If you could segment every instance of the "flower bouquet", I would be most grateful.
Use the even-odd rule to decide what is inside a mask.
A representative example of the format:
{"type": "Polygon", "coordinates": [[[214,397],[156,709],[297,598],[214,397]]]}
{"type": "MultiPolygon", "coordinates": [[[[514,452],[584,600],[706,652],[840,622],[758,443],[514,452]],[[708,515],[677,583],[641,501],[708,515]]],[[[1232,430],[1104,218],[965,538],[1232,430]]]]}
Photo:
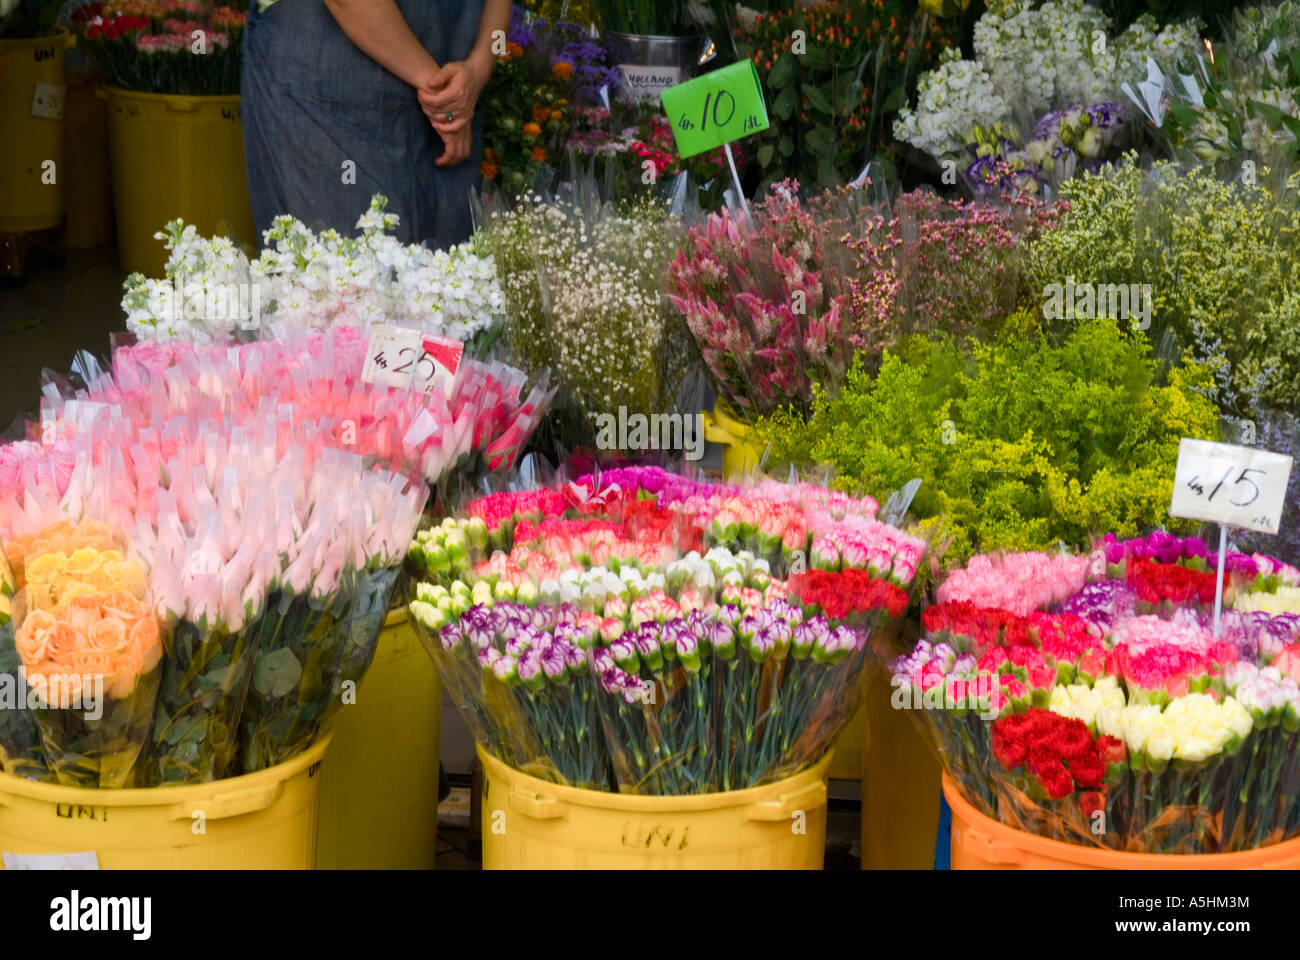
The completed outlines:
{"type": "Polygon", "coordinates": [[[619,83],[618,73],[606,65],[605,51],[578,24],[530,17],[522,7],[512,6],[507,42],[480,97],[485,126],[482,171],[485,180],[500,185],[512,198],[528,190],[547,187],[546,179],[558,163],[575,123],[575,109],[599,103],[602,89],[612,91],[619,83]]]}
{"type": "Polygon", "coordinates": [[[1225,168],[1231,177],[1245,160],[1262,167],[1290,168],[1296,156],[1300,130],[1300,101],[1295,97],[1300,78],[1300,7],[1289,1],[1235,10],[1225,41],[1201,49],[1181,50],[1177,62],[1148,60],[1145,79],[1124,88],[1129,101],[1163,134],[1174,156],[1225,168]]]}
{"type": "Polygon", "coordinates": [[[867,637],[878,625],[901,615],[925,544],[873,519],[876,504],[805,484],[764,483],[747,491],[695,481],[653,468],[622,468],[579,479],[566,487],[495,494],[466,504],[464,515],[416,535],[407,557],[415,588],[409,610],[419,632],[480,743],[510,764],[547,779],[593,788],[664,796],[753,787],[792,775],[816,761],[853,711],[867,637]],[[810,550],[822,559],[825,569],[798,574],[810,550]]]}
{"type": "MultiPolygon", "coordinates": [[[[407,544],[423,506],[425,490],[385,473],[359,473],[350,454],[338,459],[322,455],[312,472],[313,488],[306,493],[312,506],[291,549],[278,592],[269,598],[252,667],[251,683],[241,721],[242,769],[249,773],[273,766],[302,751],[320,736],[344,701],[355,702],[356,687],[371,661],[407,544]]],[[[296,520],[293,513],[279,522],[296,520]]]]}
{"type": "Polygon", "coordinates": [[[175,219],[156,235],[170,252],[163,279],[146,278],[138,273],[126,277],[123,301],[127,329],[141,339],[203,343],[266,337],[279,328],[319,329],[331,325],[354,325],[367,334],[372,323],[383,322],[465,342],[471,356],[485,356],[499,333],[504,304],[494,267],[481,234],[444,252],[400,243],[391,233],[399,227],[400,217],[386,211],[387,199],[377,194],[356,224],[361,236],[347,238],[329,230],[317,235],[294,217],[277,217],[265,235],[261,255],[252,261],[227,238],[201,238],[193,227],[175,219]]]}
{"type": "Polygon", "coordinates": [[[13,637],[42,739],[45,765],[60,783],[71,786],[115,788],[133,785],[136,761],[146,742],[159,684],[162,643],[159,623],[144,601],[145,571],[138,560],[124,555],[120,538],[108,536],[101,524],[73,525],[65,521],[41,531],[23,557],[24,585],[18,599],[23,614],[13,637]]]}
{"type": "MultiPolygon", "coordinates": [[[[33,780],[53,780],[45,764],[43,749],[33,710],[26,709],[29,703],[22,661],[15,644],[12,603],[14,595],[25,585],[21,577],[25,552],[35,546],[35,537],[19,539],[7,535],[0,538],[0,661],[0,769],[10,774],[33,780]]],[[[3,491],[7,502],[20,503],[24,497],[20,484],[16,489],[3,491]]],[[[3,529],[12,530],[12,518],[6,518],[3,529]]],[[[11,452],[11,445],[0,449],[0,453],[11,452]]]]}
{"type": "MultiPolygon", "coordinates": [[[[1203,541],[1158,532],[1141,539],[1103,538],[1092,556],[1022,555],[1019,559],[978,557],[939,588],[939,604],[922,615],[927,637],[891,663],[896,708],[914,709],[941,749],[942,759],[964,794],[985,814],[1030,833],[1078,844],[1135,852],[1212,853],[1252,849],[1296,836],[1298,829],[1292,803],[1298,783],[1294,759],[1300,702],[1291,653],[1300,632],[1300,617],[1225,610],[1222,636],[1215,637],[1199,588],[1190,588],[1178,571],[1201,575],[1207,551],[1203,541]],[[1005,566],[1007,575],[995,579],[980,571],[1005,566]]],[[[1231,554],[1233,600],[1298,581],[1300,572],[1261,555],[1231,554]]]]}
{"type": "Polygon", "coordinates": [[[72,18],[80,39],[113,87],[133,91],[194,96],[239,94],[240,75],[240,47],[247,11],[203,0],[110,0],[78,7],[72,18]]]}
{"type": "Polygon", "coordinates": [[[867,219],[859,210],[862,194],[836,190],[802,202],[795,183],[781,183],[744,218],[728,212],[713,214],[688,232],[685,244],[670,266],[667,286],[670,302],[683,316],[699,348],[717,394],[744,418],[771,414],[788,405],[807,413],[815,384],[831,389],[842,380],[855,352],[868,346],[851,310],[847,280],[852,256],[848,243],[867,219]]]}
{"type": "Polygon", "coordinates": [[[510,361],[533,376],[546,369],[555,373],[560,391],[557,414],[572,424],[565,434],[567,444],[598,440],[598,418],[620,414],[649,416],[684,410],[683,389],[691,357],[686,330],[668,308],[663,292],[662,271],[677,248],[681,224],[659,203],[648,196],[626,205],[583,206],[575,199],[549,202],[529,193],[511,210],[492,211],[485,226],[504,292],[508,322],[503,344],[510,361]]]}
{"type": "Polygon", "coordinates": [[[991,7],[974,26],[975,60],[963,60],[955,50],[944,51],[938,68],[920,77],[916,107],[905,106],[894,124],[894,135],[960,173],[975,194],[1038,193],[1045,185],[1056,187],[1079,171],[1096,169],[1135,141],[1138,129],[1120,102],[1122,85],[1145,76],[1147,60],[1169,64],[1200,47],[1199,26],[1195,21],[1159,26],[1151,17],[1143,17],[1109,40],[1110,22],[1103,12],[1081,0],[1054,0],[1040,4],[1018,1],[991,7]]]}

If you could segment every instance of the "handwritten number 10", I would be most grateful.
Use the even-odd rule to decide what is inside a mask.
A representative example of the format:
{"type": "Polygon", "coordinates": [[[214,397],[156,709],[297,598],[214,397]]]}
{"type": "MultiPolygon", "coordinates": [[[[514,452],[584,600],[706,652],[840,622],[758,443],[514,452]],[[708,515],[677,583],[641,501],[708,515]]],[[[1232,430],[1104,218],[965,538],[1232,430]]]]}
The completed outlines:
{"type": "Polygon", "coordinates": [[[723,127],[734,117],[736,109],[736,99],[729,91],[722,90],[717,92],[715,100],[714,93],[710,92],[706,97],[703,104],[700,131],[706,130],[709,117],[712,116],[715,127],[723,127]],[[729,99],[729,111],[724,119],[719,117],[719,109],[723,101],[723,96],[729,99]],[[712,103],[712,111],[710,115],[710,103],[712,103]]]}

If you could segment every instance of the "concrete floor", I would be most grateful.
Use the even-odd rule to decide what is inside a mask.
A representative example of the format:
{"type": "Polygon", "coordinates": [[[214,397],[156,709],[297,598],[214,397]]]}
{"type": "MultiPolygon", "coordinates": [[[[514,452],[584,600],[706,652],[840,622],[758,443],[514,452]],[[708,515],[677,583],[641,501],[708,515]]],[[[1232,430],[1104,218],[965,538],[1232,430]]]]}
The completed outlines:
{"type": "Polygon", "coordinates": [[[124,315],[120,307],[122,281],[125,275],[118,264],[114,246],[69,252],[62,269],[34,257],[29,263],[24,284],[0,288],[0,430],[9,427],[17,417],[38,418],[41,371],[47,369],[66,374],[77,350],[83,348],[106,360],[109,352],[109,333],[124,330],[124,315]]]}

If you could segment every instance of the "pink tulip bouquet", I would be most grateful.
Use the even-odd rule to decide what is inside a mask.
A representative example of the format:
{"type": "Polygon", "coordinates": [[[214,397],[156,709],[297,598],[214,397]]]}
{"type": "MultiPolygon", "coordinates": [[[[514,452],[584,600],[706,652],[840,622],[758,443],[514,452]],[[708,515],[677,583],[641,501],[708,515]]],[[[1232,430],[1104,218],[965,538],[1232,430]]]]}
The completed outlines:
{"type": "MultiPolygon", "coordinates": [[[[348,371],[360,366],[359,350],[348,356],[349,337],[329,334],[301,341],[297,354],[284,343],[255,344],[236,349],[140,346],[118,349],[111,374],[93,378],[87,389],[72,395],[46,394],[41,444],[16,445],[7,476],[30,480],[6,516],[11,528],[26,529],[39,505],[54,503],[67,516],[110,516],[129,536],[148,571],[147,607],[167,627],[160,658],[161,689],[149,715],[147,748],[134,774],[145,784],[209,779],[273,765],[303,749],[321,734],[366,669],[412,533],[429,493],[418,472],[447,457],[436,429],[414,438],[413,423],[437,420],[426,398],[361,383],[348,371]],[[65,479],[50,468],[54,454],[72,460],[65,479]],[[353,416],[371,432],[339,426],[338,416],[353,416]]],[[[465,398],[455,418],[440,394],[442,423],[461,423],[463,449],[492,437],[492,423],[465,398]]]]}

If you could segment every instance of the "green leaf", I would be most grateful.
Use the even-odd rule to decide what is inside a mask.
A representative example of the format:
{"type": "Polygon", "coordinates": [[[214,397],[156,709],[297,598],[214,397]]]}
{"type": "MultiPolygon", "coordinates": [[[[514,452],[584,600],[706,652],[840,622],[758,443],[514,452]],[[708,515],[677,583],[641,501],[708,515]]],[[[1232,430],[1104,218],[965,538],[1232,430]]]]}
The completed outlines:
{"type": "Polygon", "coordinates": [[[1198,110],[1183,104],[1171,103],[1168,109],[1181,126],[1188,127],[1193,127],[1199,119],[1200,114],[1198,110]]]}
{"type": "Polygon", "coordinates": [[[820,157],[817,168],[819,185],[825,186],[836,185],[842,180],[834,163],[829,157],[820,157]]]}
{"type": "Polygon", "coordinates": [[[778,143],[778,149],[783,157],[790,157],[794,150],[794,143],[790,135],[782,134],[778,143]]]}
{"type": "Polygon", "coordinates": [[[817,86],[805,83],[802,87],[803,93],[815,110],[829,117],[834,115],[835,111],[832,103],[817,86]]]}
{"type": "Polygon", "coordinates": [[[818,126],[810,130],[807,136],[807,144],[812,153],[821,158],[832,158],[836,152],[836,147],[830,134],[824,126],[818,126]]]}
{"type": "Polygon", "coordinates": [[[281,648],[259,658],[255,666],[252,680],[254,688],[264,696],[279,697],[287,695],[298,683],[302,675],[302,667],[290,649],[281,648]]]}
{"type": "Polygon", "coordinates": [[[765,168],[769,165],[772,159],[774,151],[774,147],[772,143],[768,143],[763,145],[758,149],[757,154],[758,160],[761,166],[765,168]]]}
{"type": "Polygon", "coordinates": [[[767,83],[773,90],[780,90],[789,86],[794,82],[797,70],[797,65],[795,55],[786,50],[780,54],[767,76],[767,83]]]}
{"type": "Polygon", "coordinates": [[[772,113],[778,119],[784,121],[790,119],[798,105],[798,94],[794,86],[788,86],[780,91],[773,103],[772,113]]]}
{"type": "Polygon", "coordinates": [[[823,69],[829,65],[830,61],[826,48],[822,44],[812,43],[800,58],[801,64],[810,71],[823,69]]]}
{"type": "Polygon", "coordinates": [[[907,97],[906,88],[901,85],[892,89],[886,96],[879,109],[881,113],[889,113],[897,111],[907,104],[907,97]]]}

